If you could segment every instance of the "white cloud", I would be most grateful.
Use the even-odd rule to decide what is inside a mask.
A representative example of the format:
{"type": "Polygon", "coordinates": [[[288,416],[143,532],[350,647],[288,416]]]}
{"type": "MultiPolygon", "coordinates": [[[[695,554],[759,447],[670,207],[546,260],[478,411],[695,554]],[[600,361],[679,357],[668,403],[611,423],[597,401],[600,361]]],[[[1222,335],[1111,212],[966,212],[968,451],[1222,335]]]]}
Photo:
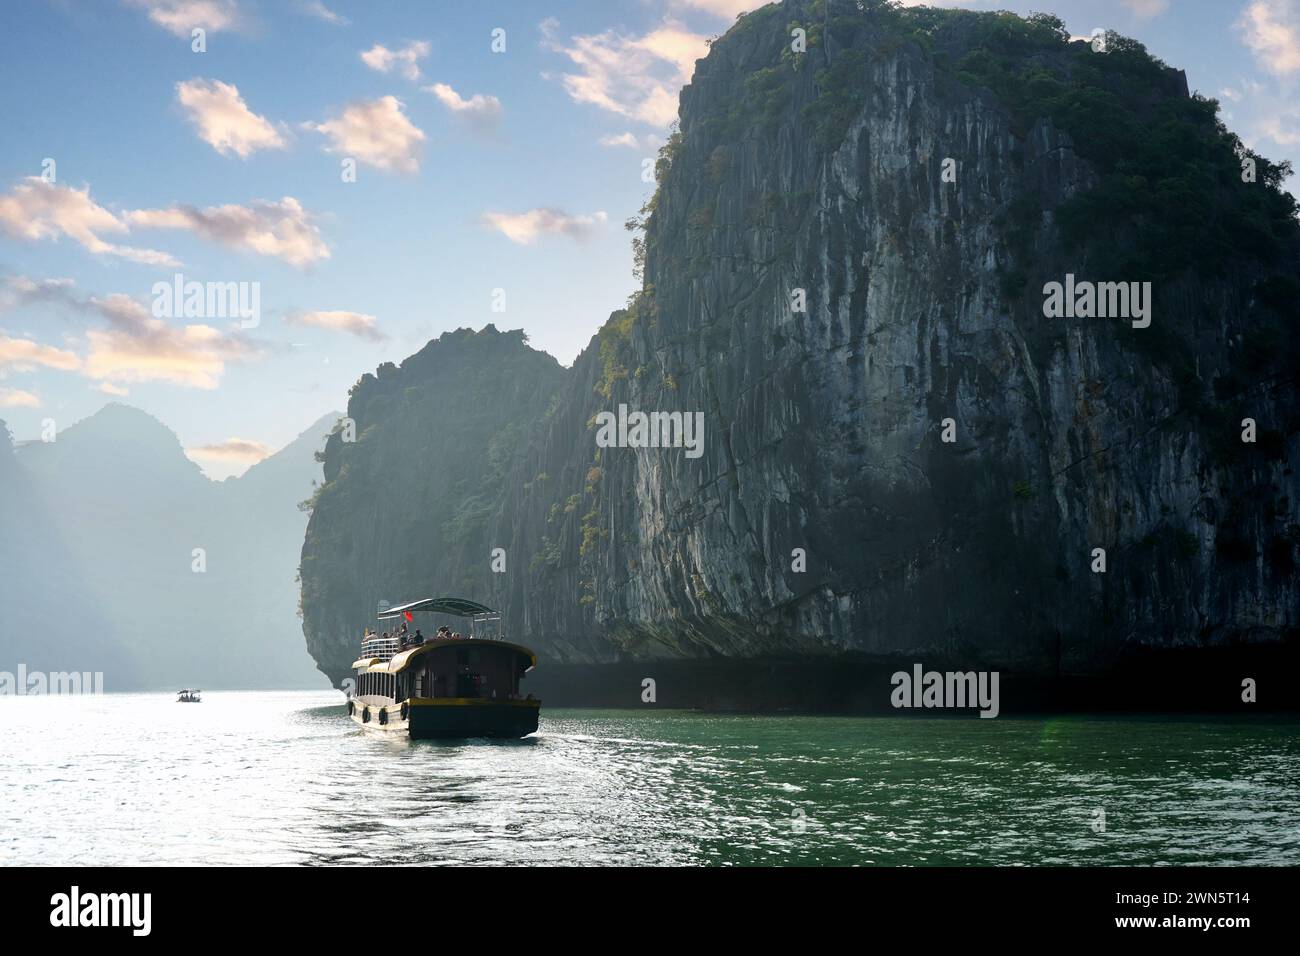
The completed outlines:
{"type": "Polygon", "coordinates": [[[636,148],[639,144],[637,137],[632,132],[626,132],[619,134],[611,134],[603,136],[599,138],[599,143],[604,146],[613,147],[623,146],[636,148]]]}
{"type": "Polygon", "coordinates": [[[28,305],[47,302],[60,303],[67,301],[75,284],[73,280],[68,278],[34,280],[22,275],[6,276],[0,283],[0,314],[28,305]]]}
{"type": "Polygon", "coordinates": [[[708,53],[706,37],[691,32],[675,20],[668,19],[654,30],[642,36],[620,34],[611,30],[600,34],[575,36],[566,41],[559,40],[555,20],[546,20],[541,26],[544,47],[568,57],[579,71],[562,75],[563,86],[573,100],[590,104],[632,119],[659,126],[667,126],[676,118],[678,93],[691,77],[695,61],[708,53]]]}
{"type": "Polygon", "coordinates": [[[265,443],[254,440],[232,437],[221,442],[187,448],[185,453],[192,458],[252,464],[263,460],[271,455],[275,449],[265,443]]]}
{"type": "Polygon", "coordinates": [[[1237,28],[1243,34],[1245,43],[1254,53],[1261,66],[1266,70],[1278,75],[1289,75],[1300,70],[1300,17],[1296,0],[1251,0],[1237,22],[1237,28]]]}
{"type": "Polygon", "coordinates": [[[139,302],[124,293],[113,293],[103,297],[92,296],[83,303],[84,307],[96,313],[108,321],[111,326],[123,332],[138,334],[146,332],[155,320],[147,309],[139,302]]]}
{"type": "Polygon", "coordinates": [[[236,86],[219,81],[196,78],[176,84],[178,100],[186,110],[201,139],[223,155],[231,151],[243,159],[260,149],[279,149],[286,145],[285,140],[270,122],[249,110],[236,86]]]}
{"type": "Polygon", "coordinates": [[[154,250],[113,244],[101,238],[100,233],[122,234],[129,231],[128,222],[91,200],[88,186],[80,190],[47,182],[39,177],[27,177],[6,194],[0,195],[0,232],[18,240],[33,241],[67,236],[94,254],[109,255],[151,265],[176,266],[180,263],[168,254],[154,250]]]}
{"type": "Polygon", "coordinates": [[[320,328],[348,333],[360,338],[375,342],[385,341],[388,337],[378,329],[376,316],[348,311],[297,311],[286,314],[286,322],[292,325],[320,328]]]}
{"type": "Polygon", "coordinates": [[[321,133],[330,139],[329,152],[355,158],[379,169],[413,173],[419,170],[419,144],[425,140],[425,134],[411,123],[403,112],[403,103],[392,95],[350,105],[336,118],[320,124],[307,123],[305,127],[321,133]]]}
{"type": "Polygon", "coordinates": [[[0,388],[0,407],[14,408],[19,407],[35,408],[41,405],[40,399],[32,392],[16,389],[0,388]]]}
{"type": "Polygon", "coordinates": [[[466,99],[449,85],[440,83],[421,88],[435,95],[448,109],[480,130],[490,130],[498,124],[502,111],[501,103],[497,97],[483,94],[475,94],[466,99]]]}
{"type": "Polygon", "coordinates": [[[361,59],[368,67],[379,72],[388,73],[397,70],[407,79],[413,82],[418,81],[422,76],[417,62],[428,55],[430,51],[430,44],[426,41],[415,41],[402,48],[394,50],[378,44],[360,54],[361,59]]]}
{"type": "Polygon", "coordinates": [[[80,360],[76,354],[70,351],[50,346],[46,346],[25,338],[11,338],[0,334],[0,373],[6,373],[10,371],[30,371],[37,367],[42,367],[65,371],[73,371],[80,367],[80,360]]]}
{"type": "Polygon", "coordinates": [[[629,131],[617,134],[610,134],[599,137],[598,142],[601,146],[612,147],[625,147],[634,148],[639,147],[653,151],[659,149],[665,141],[655,134],[649,134],[639,137],[629,131]]]}
{"type": "Polygon", "coordinates": [[[521,244],[530,244],[542,235],[551,234],[565,235],[580,241],[587,239],[598,225],[607,221],[607,215],[603,210],[588,216],[575,216],[556,209],[537,208],[521,213],[514,214],[491,212],[484,213],[484,222],[499,231],[512,241],[521,244]]]}
{"type": "Polygon", "coordinates": [[[40,301],[57,301],[83,315],[105,323],[106,328],[92,328],[71,340],[84,354],[35,342],[29,339],[0,336],[0,375],[11,370],[29,371],[39,367],[78,373],[97,382],[100,391],[113,395],[126,395],[122,382],[163,382],[191,388],[216,389],[228,362],[250,360],[262,354],[256,344],[234,333],[199,324],[175,327],[154,316],[140,301],[121,293],[83,298],[77,295],[68,280],[32,280],[17,275],[6,284],[35,295],[45,292],[40,301]]]}
{"type": "Polygon", "coordinates": [[[300,268],[330,257],[330,252],[311,216],[294,197],[285,197],[278,202],[257,200],[245,206],[233,204],[200,209],[189,205],[176,205],[163,209],[133,211],[127,215],[132,225],[148,228],[185,230],[227,247],[249,250],[262,255],[273,256],[300,268]]]}
{"type": "Polygon", "coordinates": [[[331,10],[320,0],[300,0],[299,5],[307,14],[334,25],[345,26],[351,24],[349,19],[331,10]]]}
{"type": "Polygon", "coordinates": [[[84,371],[89,377],[114,382],[159,382],[205,390],[217,389],[228,360],[250,357],[254,352],[248,348],[239,348],[232,338],[209,326],[201,324],[189,325],[178,329],[167,326],[160,320],[150,319],[151,327],[136,335],[114,329],[88,331],[87,336],[91,349],[85,361],[84,371]]]}
{"type": "Polygon", "coordinates": [[[96,390],[104,394],[116,397],[125,397],[130,394],[129,389],[114,384],[110,382],[102,382],[96,386],[96,390]]]}
{"type": "Polygon", "coordinates": [[[242,15],[236,0],[128,0],[133,6],[144,9],[151,21],[178,36],[189,38],[194,28],[202,28],[209,32],[237,29],[242,23],[242,15]]]}
{"type": "Polygon", "coordinates": [[[1284,108],[1260,117],[1255,125],[1257,135],[1268,138],[1283,148],[1300,144],[1300,111],[1295,108],[1284,108]]]}
{"type": "Polygon", "coordinates": [[[141,303],[124,294],[115,293],[102,298],[91,297],[87,304],[108,321],[109,329],[91,329],[85,334],[90,348],[80,371],[92,379],[114,383],[159,382],[206,390],[218,387],[227,362],[255,358],[260,352],[247,340],[203,324],[193,324],[177,328],[153,317],[141,303]]]}

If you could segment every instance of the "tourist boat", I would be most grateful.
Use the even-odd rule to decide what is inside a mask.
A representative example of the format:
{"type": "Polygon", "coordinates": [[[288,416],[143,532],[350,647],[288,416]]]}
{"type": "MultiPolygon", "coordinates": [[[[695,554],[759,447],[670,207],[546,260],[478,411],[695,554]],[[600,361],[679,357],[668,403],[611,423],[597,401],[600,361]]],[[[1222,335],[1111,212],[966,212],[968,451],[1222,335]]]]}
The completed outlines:
{"type": "Polygon", "coordinates": [[[201,690],[195,689],[183,689],[178,692],[177,702],[190,703],[196,703],[201,702],[201,690]]]}
{"type": "Polygon", "coordinates": [[[499,630],[500,614],[476,602],[451,596],[421,600],[380,610],[379,622],[391,622],[390,632],[402,622],[413,624],[416,614],[435,613],[470,620],[468,637],[451,638],[422,633],[423,643],[413,644],[415,629],[411,629],[405,646],[399,637],[365,636],[360,657],[351,665],[355,672],[355,686],[346,706],[350,718],[367,729],[404,734],[416,739],[491,737],[520,738],[537,731],[540,701],[520,693],[520,681],[536,664],[536,655],[528,648],[483,634],[499,630]]]}

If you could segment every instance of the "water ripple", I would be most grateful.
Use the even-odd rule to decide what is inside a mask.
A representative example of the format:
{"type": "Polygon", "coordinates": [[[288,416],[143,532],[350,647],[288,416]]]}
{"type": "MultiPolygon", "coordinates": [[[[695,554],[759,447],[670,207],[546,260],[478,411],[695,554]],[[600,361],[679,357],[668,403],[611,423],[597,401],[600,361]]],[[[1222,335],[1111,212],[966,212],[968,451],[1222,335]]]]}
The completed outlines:
{"type": "Polygon", "coordinates": [[[674,863],[902,865],[971,864],[1294,864],[1300,861],[1300,742],[1295,721],[1050,718],[946,719],[715,716],[663,711],[544,711],[539,735],[520,742],[413,742],[355,728],[332,693],[246,693],[207,694],[201,707],[177,707],[169,695],[0,699],[0,864],[670,864],[674,863]]]}

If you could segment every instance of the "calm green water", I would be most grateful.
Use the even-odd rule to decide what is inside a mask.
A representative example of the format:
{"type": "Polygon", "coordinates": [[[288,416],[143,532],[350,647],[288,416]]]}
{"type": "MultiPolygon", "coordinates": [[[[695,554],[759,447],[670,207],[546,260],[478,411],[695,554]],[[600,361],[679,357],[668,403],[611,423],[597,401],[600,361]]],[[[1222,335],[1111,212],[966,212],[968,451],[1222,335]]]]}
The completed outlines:
{"type": "Polygon", "coordinates": [[[345,716],[337,693],[209,693],[201,705],[177,705],[170,695],[108,695],[96,698],[0,698],[0,864],[582,863],[615,864],[1300,864],[1300,723],[1293,721],[1049,718],[947,719],[712,716],[670,711],[544,711],[539,735],[520,743],[415,743],[357,729],[345,716]],[[1105,832],[1093,832],[1093,810],[1105,810],[1105,832]]]}

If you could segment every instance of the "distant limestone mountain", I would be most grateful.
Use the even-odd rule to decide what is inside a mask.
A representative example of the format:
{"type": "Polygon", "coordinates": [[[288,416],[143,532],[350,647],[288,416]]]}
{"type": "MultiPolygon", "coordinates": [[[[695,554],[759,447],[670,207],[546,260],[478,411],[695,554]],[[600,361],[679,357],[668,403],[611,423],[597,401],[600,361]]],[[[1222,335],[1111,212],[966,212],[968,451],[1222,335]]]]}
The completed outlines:
{"type": "Polygon", "coordinates": [[[32,442],[13,449],[5,431],[0,447],[0,610],[7,624],[0,632],[0,669],[12,670],[21,662],[31,670],[103,670],[105,690],[170,689],[174,686],[259,688],[319,686],[319,678],[301,644],[297,605],[296,568],[306,518],[296,505],[310,496],[321,471],[315,457],[338,414],[323,417],[287,446],[237,478],[211,482],[186,455],[176,435],[151,415],[126,405],[110,404],[94,415],[58,433],[55,442],[32,442]]]}

